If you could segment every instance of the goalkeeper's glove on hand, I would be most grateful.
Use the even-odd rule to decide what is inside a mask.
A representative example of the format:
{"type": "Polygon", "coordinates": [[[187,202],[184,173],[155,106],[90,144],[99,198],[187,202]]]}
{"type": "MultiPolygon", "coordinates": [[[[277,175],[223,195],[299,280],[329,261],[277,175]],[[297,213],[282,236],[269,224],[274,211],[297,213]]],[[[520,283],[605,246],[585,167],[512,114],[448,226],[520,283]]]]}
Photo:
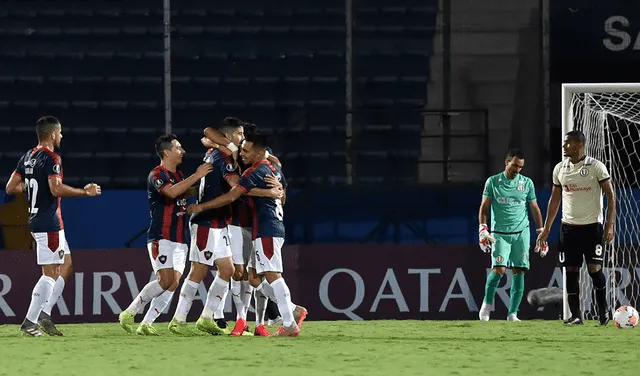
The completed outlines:
{"type": "Polygon", "coordinates": [[[494,237],[490,234],[487,224],[479,224],[479,245],[482,251],[486,253],[491,253],[492,249],[492,244],[496,241],[494,237]]]}
{"type": "MultiPolygon", "coordinates": [[[[534,250],[535,252],[540,254],[540,257],[544,257],[547,255],[549,248],[547,241],[542,241],[536,240],[536,245],[534,250]]],[[[536,233],[539,235],[543,232],[544,228],[538,228],[540,229],[536,229],[536,233]]]]}

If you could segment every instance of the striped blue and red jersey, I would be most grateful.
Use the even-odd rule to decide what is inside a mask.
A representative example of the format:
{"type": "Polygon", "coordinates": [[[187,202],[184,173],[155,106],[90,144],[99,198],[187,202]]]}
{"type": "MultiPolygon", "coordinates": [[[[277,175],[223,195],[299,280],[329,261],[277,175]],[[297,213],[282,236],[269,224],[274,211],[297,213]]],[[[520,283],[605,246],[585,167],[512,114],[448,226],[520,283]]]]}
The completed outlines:
{"type": "MultiPolygon", "coordinates": [[[[285,229],[283,219],[283,207],[280,199],[276,199],[264,197],[247,197],[253,214],[252,236],[254,240],[258,238],[280,237],[285,238],[285,229]]],[[[273,175],[282,183],[283,187],[287,187],[286,179],[280,168],[272,164],[267,160],[261,160],[245,171],[242,176],[237,185],[247,193],[254,188],[258,188],[269,189],[264,179],[268,175],[273,175]]]]}
{"type": "Polygon", "coordinates": [[[49,187],[49,178],[63,178],[62,163],[60,156],[56,153],[44,147],[38,147],[29,150],[26,154],[21,157],[13,174],[21,177],[24,182],[29,206],[28,209],[29,214],[28,225],[30,231],[35,233],[42,232],[56,232],[64,229],[64,226],[60,208],[61,198],[53,195],[49,187]]]}
{"type": "Polygon", "coordinates": [[[178,243],[186,243],[186,228],[185,223],[187,201],[185,195],[181,195],[173,199],[162,194],[162,190],[171,185],[176,184],[184,180],[184,176],[182,171],[171,172],[162,166],[158,166],[150,172],[147,182],[147,187],[151,220],[149,229],[147,233],[147,238],[148,242],[166,240],[178,243]]]}
{"type": "MultiPolygon", "coordinates": [[[[213,200],[217,197],[222,195],[230,190],[227,180],[233,176],[238,176],[237,168],[233,160],[228,156],[216,149],[209,149],[205,155],[203,161],[212,165],[213,169],[210,173],[201,180],[197,202],[202,203],[213,200]]],[[[231,223],[231,207],[228,205],[223,207],[208,210],[194,214],[191,218],[191,222],[200,226],[208,226],[212,228],[223,228],[231,223]]]]}

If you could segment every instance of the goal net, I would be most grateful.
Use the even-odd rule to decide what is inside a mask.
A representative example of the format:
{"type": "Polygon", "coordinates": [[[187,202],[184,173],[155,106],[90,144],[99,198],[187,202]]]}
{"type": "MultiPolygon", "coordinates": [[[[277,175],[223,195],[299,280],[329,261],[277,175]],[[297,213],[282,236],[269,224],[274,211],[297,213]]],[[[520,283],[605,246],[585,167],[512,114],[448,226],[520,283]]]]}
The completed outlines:
{"type": "MultiPolygon", "coordinates": [[[[640,147],[640,84],[563,84],[562,92],[563,135],[572,130],[581,130],[587,138],[585,153],[603,162],[608,168],[617,197],[617,205],[615,235],[612,245],[606,247],[604,270],[607,281],[607,290],[610,304],[614,309],[622,305],[629,305],[637,307],[640,299],[640,267],[638,253],[640,246],[640,147]]],[[[582,266],[580,281],[582,311],[585,319],[595,319],[597,315],[594,290],[586,266],[582,266]]],[[[565,292],[564,317],[568,319],[569,313],[565,292]]]]}

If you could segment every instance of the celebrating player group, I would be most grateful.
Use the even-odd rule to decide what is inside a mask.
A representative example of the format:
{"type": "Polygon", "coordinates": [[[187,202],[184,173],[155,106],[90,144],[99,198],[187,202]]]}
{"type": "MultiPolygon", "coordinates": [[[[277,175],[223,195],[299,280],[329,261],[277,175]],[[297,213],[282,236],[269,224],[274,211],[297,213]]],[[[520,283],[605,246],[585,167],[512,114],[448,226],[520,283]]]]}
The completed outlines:
{"type": "MultiPolygon", "coordinates": [[[[194,174],[185,178],[180,168],[185,151],[175,135],[164,135],[157,139],[155,147],[161,163],[150,172],[147,182],[151,221],[147,235],[147,246],[151,264],[158,278],[147,284],[119,317],[121,328],[133,334],[134,316],[152,303],[135,333],[142,335],[159,335],[152,324],[169,304],[184,272],[188,255],[191,265],[189,275],[183,283],[176,311],[168,329],[179,336],[193,334],[185,323],[198,287],[215,263],[217,274],[208,291],[205,306],[195,326],[198,330],[212,334],[228,334],[223,314],[224,303],[230,284],[237,315],[235,327],[230,334],[236,336],[247,335],[270,336],[265,324],[265,311],[268,299],[276,304],[283,323],[274,336],[297,336],[308,311],[292,302],[289,289],[281,274],[283,270],[282,247],[284,242],[283,206],[286,201],[286,181],[278,159],[272,155],[265,138],[259,134],[257,127],[234,118],[225,118],[218,130],[207,128],[202,143],[210,148],[194,174]],[[256,308],[256,325],[252,334],[245,318],[253,295],[256,308]],[[187,200],[197,195],[197,203],[187,207],[187,200]],[[187,226],[191,231],[190,247],[187,243],[187,226]]],[[[28,151],[20,160],[7,185],[7,194],[27,193],[29,204],[29,228],[36,243],[38,264],[42,266],[43,275],[34,287],[31,304],[20,330],[26,336],[62,335],[51,320],[51,309],[62,293],[65,283],[72,270],[69,247],[66,242],[60,208],[60,197],[96,196],[102,192],[97,184],[89,184],[82,189],[72,188],[62,183],[63,172],[61,159],[57,153],[63,136],[60,123],[55,117],[43,117],[37,121],[38,146],[28,151]]]]}
{"type": "Polygon", "coordinates": [[[581,131],[575,130],[566,134],[563,147],[565,159],[556,165],[553,171],[553,186],[546,219],[543,226],[541,213],[536,201],[534,185],[530,179],[519,174],[524,165],[524,157],[520,150],[512,150],[507,153],[504,172],[490,177],[486,182],[479,212],[479,248],[492,255],[492,270],[487,278],[483,303],[479,313],[480,320],[488,322],[497,287],[507,267],[512,269],[513,277],[507,321],[519,321],[517,314],[524,290],[524,273],[529,270],[530,235],[526,204],[530,206],[538,235],[535,249],[543,258],[548,252],[547,239],[562,200],[562,218],[558,258],[560,264],[566,268],[566,287],[568,304],[572,315],[563,323],[569,325],[583,324],[580,306],[579,285],[580,269],[585,260],[595,291],[599,324],[606,325],[611,317],[606,295],[606,279],[602,270],[605,253],[605,246],[613,241],[616,208],[615,193],[606,166],[601,162],[585,154],[586,137],[581,131]],[[607,222],[603,227],[603,191],[607,198],[607,222]],[[487,221],[491,209],[492,228],[490,233],[487,221]]]}

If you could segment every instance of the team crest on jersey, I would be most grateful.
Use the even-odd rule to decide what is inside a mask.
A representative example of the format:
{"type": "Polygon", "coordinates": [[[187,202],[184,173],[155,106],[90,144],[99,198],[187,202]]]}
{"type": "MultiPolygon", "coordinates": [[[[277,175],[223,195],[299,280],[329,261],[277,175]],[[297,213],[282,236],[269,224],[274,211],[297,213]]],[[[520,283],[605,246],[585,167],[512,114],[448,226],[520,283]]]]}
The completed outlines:
{"type": "Polygon", "coordinates": [[[235,167],[232,163],[228,163],[226,166],[226,169],[231,172],[232,171],[236,170],[235,169],[235,167]]]}
{"type": "Polygon", "coordinates": [[[497,255],[496,260],[498,263],[502,263],[504,260],[505,259],[501,256],[498,256],[497,255]]]}
{"type": "Polygon", "coordinates": [[[210,260],[213,254],[211,251],[205,251],[204,254],[206,260],[210,260]]]}
{"type": "Polygon", "coordinates": [[[58,254],[61,260],[62,259],[64,258],[64,253],[65,253],[63,249],[62,249],[58,251],[58,254]]]}
{"type": "Polygon", "coordinates": [[[156,188],[160,188],[164,183],[162,179],[157,179],[155,182],[155,186],[156,188]]]}
{"type": "Polygon", "coordinates": [[[162,255],[158,257],[158,260],[161,262],[159,263],[165,264],[167,260],[167,256],[166,255],[162,255]]]}
{"type": "Polygon", "coordinates": [[[525,192],[526,186],[525,188],[524,181],[523,183],[522,181],[518,183],[517,190],[522,193],[525,192]]]}
{"type": "Polygon", "coordinates": [[[580,176],[585,177],[589,174],[589,172],[587,168],[586,167],[582,167],[579,172],[580,176]]]}
{"type": "Polygon", "coordinates": [[[56,174],[60,174],[61,170],[61,165],[59,164],[57,164],[53,166],[53,170],[56,174]]]}

